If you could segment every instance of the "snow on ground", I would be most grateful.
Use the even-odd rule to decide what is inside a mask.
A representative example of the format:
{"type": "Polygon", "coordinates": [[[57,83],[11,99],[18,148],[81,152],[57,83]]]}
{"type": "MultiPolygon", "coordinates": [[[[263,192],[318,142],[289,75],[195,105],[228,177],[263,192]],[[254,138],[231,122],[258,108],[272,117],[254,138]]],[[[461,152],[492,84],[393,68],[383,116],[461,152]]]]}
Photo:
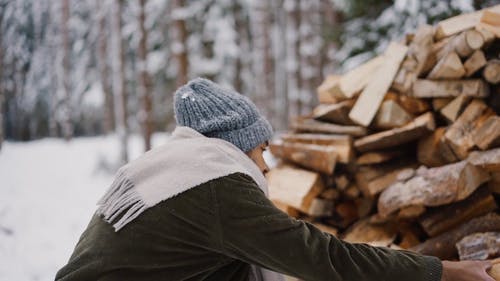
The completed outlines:
{"type": "MultiPolygon", "coordinates": [[[[119,142],[116,136],[77,138],[70,142],[58,139],[46,139],[28,142],[5,142],[0,151],[0,281],[46,281],[53,280],[58,269],[66,263],[80,235],[85,228],[96,208],[96,203],[111,183],[116,166],[112,164],[118,160],[119,142]]],[[[142,140],[138,137],[132,137],[129,152],[132,160],[142,154],[142,140]]],[[[167,135],[161,134],[153,137],[153,146],[166,142],[167,135]]],[[[265,158],[271,167],[276,163],[267,151],[265,158]]]]}
{"type": "MultiPolygon", "coordinates": [[[[119,142],[115,136],[78,138],[70,142],[58,139],[46,139],[29,142],[5,142],[0,151],[0,281],[54,280],[55,273],[68,259],[80,235],[86,226],[95,210],[97,201],[111,183],[119,150],[119,142]]],[[[142,142],[139,137],[132,137],[130,145],[131,159],[141,154],[142,142]]],[[[153,144],[162,144],[166,139],[166,134],[154,136],[153,144]]]]}

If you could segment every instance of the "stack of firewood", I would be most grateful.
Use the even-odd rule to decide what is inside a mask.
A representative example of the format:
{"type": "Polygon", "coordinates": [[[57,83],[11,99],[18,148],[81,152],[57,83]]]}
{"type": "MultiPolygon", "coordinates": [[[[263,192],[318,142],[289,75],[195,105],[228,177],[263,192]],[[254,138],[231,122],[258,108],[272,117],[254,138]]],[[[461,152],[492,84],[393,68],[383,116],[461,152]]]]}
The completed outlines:
{"type": "Polygon", "coordinates": [[[331,75],[318,87],[319,104],[310,115],[297,117],[292,123],[290,132],[282,135],[270,144],[270,150],[281,162],[268,173],[270,198],[281,209],[347,241],[411,250],[445,259],[489,259],[500,256],[500,217],[498,210],[500,195],[500,62],[500,5],[480,11],[457,16],[440,22],[435,26],[424,25],[400,42],[392,42],[384,53],[342,75],[331,75]]]}

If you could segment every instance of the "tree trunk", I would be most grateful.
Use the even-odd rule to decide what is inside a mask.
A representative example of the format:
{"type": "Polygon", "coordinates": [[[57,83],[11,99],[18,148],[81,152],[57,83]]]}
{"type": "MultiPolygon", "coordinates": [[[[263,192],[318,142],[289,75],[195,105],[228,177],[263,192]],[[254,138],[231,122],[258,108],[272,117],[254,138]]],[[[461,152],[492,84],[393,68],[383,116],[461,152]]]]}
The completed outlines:
{"type": "Polygon", "coordinates": [[[66,140],[71,140],[73,133],[73,125],[71,121],[70,91],[70,60],[71,50],[69,34],[69,18],[70,14],[69,9],[69,0],[62,0],[62,7],[61,36],[62,50],[62,70],[59,75],[61,86],[59,91],[61,91],[60,102],[61,119],[60,120],[63,135],[66,140]]]}
{"type": "Polygon", "coordinates": [[[177,71],[176,86],[179,87],[187,83],[188,79],[188,69],[189,65],[187,49],[187,32],[185,20],[181,15],[175,15],[175,10],[185,8],[185,0],[173,0],[173,7],[172,11],[175,16],[173,17],[174,21],[174,39],[173,46],[176,46],[173,51],[177,61],[177,71]]]}
{"type": "Polygon", "coordinates": [[[145,6],[146,0],[140,0],[139,28],[140,32],[140,38],[138,52],[138,60],[139,76],[138,91],[142,106],[142,109],[139,115],[141,125],[144,139],[145,151],[151,150],[151,136],[153,131],[152,112],[151,85],[151,78],[148,72],[147,65],[147,40],[148,34],[144,25],[145,17],[145,6]]]}
{"type": "Polygon", "coordinates": [[[123,165],[128,161],[128,129],[127,120],[126,99],[124,63],[124,49],[122,37],[122,20],[121,16],[122,14],[123,0],[115,0],[113,3],[113,11],[112,15],[113,25],[112,24],[113,43],[112,47],[113,53],[113,91],[115,106],[115,110],[116,130],[120,139],[121,146],[120,151],[120,160],[123,165]]]}
{"type": "Polygon", "coordinates": [[[289,118],[300,115],[302,110],[302,105],[300,97],[301,80],[301,75],[299,65],[300,53],[299,55],[300,43],[299,29],[301,17],[300,16],[300,0],[286,0],[284,5],[287,12],[286,27],[286,41],[287,45],[286,54],[286,67],[288,76],[287,81],[288,87],[288,99],[293,106],[290,106],[289,114],[289,118]]]}
{"type": "Polygon", "coordinates": [[[97,61],[104,98],[104,131],[107,133],[114,131],[115,127],[114,108],[112,88],[110,83],[109,72],[110,71],[107,58],[108,56],[108,35],[107,31],[108,27],[106,21],[107,9],[101,4],[101,0],[96,0],[95,4],[98,11],[98,29],[97,52],[98,57],[97,61]]]}

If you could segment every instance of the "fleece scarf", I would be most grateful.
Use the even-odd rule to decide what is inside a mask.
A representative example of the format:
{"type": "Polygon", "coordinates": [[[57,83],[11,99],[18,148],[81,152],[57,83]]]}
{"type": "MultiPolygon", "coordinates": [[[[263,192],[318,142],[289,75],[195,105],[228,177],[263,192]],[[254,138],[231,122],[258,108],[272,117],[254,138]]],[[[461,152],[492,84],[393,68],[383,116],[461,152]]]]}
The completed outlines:
{"type": "MultiPolygon", "coordinates": [[[[147,209],[152,207],[161,202],[208,181],[238,172],[250,176],[267,196],[268,192],[266,179],[256,164],[244,153],[238,148],[229,142],[215,138],[209,138],[188,127],[177,127],[170,138],[165,144],[146,153],[137,159],[120,168],[117,173],[115,179],[110,188],[98,203],[99,207],[97,213],[103,216],[104,220],[111,224],[117,232],[147,209]]],[[[252,266],[250,280],[263,281],[284,281],[284,275],[256,266],[252,266]]]]}

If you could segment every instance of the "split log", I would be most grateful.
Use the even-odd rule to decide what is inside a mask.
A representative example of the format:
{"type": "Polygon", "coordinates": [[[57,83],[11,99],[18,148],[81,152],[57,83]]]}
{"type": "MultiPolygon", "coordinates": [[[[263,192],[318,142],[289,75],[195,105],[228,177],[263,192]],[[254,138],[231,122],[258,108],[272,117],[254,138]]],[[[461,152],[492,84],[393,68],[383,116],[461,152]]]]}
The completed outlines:
{"type": "Polygon", "coordinates": [[[389,224],[385,224],[375,225],[370,223],[369,219],[363,219],[355,224],[349,229],[345,233],[342,238],[345,241],[351,243],[364,243],[369,244],[373,246],[378,246],[387,247],[395,240],[397,233],[394,225],[389,224]]]}
{"type": "Polygon", "coordinates": [[[333,211],[334,207],[333,201],[325,199],[319,198],[314,198],[306,212],[309,216],[316,217],[331,216],[333,211]]]}
{"type": "Polygon", "coordinates": [[[428,79],[458,79],[464,76],[466,72],[464,66],[456,52],[450,52],[444,56],[435,66],[427,76],[428,79]]]}
{"type": "Polygon", "coordinates": [[[458,251],[460,261],[461,260],[486,260],[495,258],[500,256],[500,232],[486,232],[482,233],[476,233],[466,236],[456,243],[456,247],[458,251]]]}
{"type": "MultiPolygon", "coordinates": [[[[446,144],[443,145],[442,142],[443,137],[446,131],[446,127],[441,127],[436,129],[433,133],[424,137],[419,140],[417,147],[417,158],[420,163],[426,166],[431,167],[437,167],[442,166],[451,162],[455,162],[457,160],[453,153],[452,155],[453,157],[452,161],[451,161],[443,156],[446,152],[443,152],[443,148],[446,144]]],[[[447,151],[452,149],[447,148],[447,151]]]]}
{"type": "Polygon", "coordinates": [[[419,223],[429,236],[433,237],[445,232],[471,219],[488,213],[496,209],[497,207],[495,200],[487,188],[482,187],[477,190],[469,197],[462,201],[431,209],[419,219],[419,223]]]}
{"type": "Polygon", "coordinates": [[[483,71],[483,76],[485,80],[492,84],[496,84],[500,82],[500,60],[496,59],[488,61],[483,71]]]}
{"type": "Polygon", "coordinates": [[[267,174],[267,177],[269,189],[269,198],[274,201],[276,201],[300,210],[303,212],[308,213],[315,198],[318,197],[325,188],[319,173],[309,171],[286,165],[282,165],[270,170],[267,174]]]}
{"type": "Polygon", "coordinates": [[[343,191],[347,189],[350,183],[349,179],[344,175],[340,175],[340,176],[335,177],[335,186],[338,190],[343,191]]]}
{"type": "Polygon", "coordinates": [[[402,106],[408,113],[415,115],[420,115],[426,112],[430,109],[428,102],[427,102],[423,100],[408,96],[404,95],[399,95],[398,98],[398,104],[402,106]]]}
{"type": "Polygon", "coordinates": [[[410,206],[400,209],[397,215],[397,218],[402,219],[413,219],[418,217],[424,213],[425,213],[426,209],[425,206],[421,205],[412,205],[414,206],[410,206]]]}
{"type": "Polygon", "coordinates": [[[323,146],[334,147],[338,156],[337,160],[341,163],[346,164],[352,162],[354,157],[354,153],[352,141],[351,137],[347,135],[335,135],[313,134],[286,134],[281,136],[281,139],[286,143],[291,143],[308,144],[319,145],[323,146]]]}
{"type": "Polygon", "coordinates": [[[351,200],[355,199],[359,197],[361,192],[357,185],[351,183],[348,186],[343,192],[343,196],[348,199],[352,199],[351,200]]]}
{"type": "Polygon", "coordinates": [[[452,259],[457,256],[457,252],[455,245],[459,240],[468,235],[479,232],[488,232],[493,231],[497,232],[500,231],[500,215],[493,213],[486,214],[487,215],[473,219],[449,231],[428,240],[423,243],[410,249],[424,255],[428,255],[435,256],[441,259],[452,259]]]}
{"type": "Polygon", "coordinates": [[[412,120],[412,116],[407,112],[396,102],[392,100],[388,100],[383,102],[377,113],[375,117],[374,123],[374,127],[381,129],[391,129],[403,126],[408,123],[412,120]]]}
{"type": "Polygon", "coordinates": [[[480,79],[458,80],[439,81],[419,79],[414,84],[412,88],[412,96],[419,98],[427,98],[450,97],[456,97],[460,95],[464,95],[474,97],[483,98],[489,96],[489,88],[486,82],[480,79]]]}
{"type": "Polygon", "coordinates": [[[480,50],[476,50],[464,63],[464,67],[466,72],[464,76],[469,77],[475,73],[480,69],[485,66],[487,62],[484,54],[485,53],[480,50]]]}
{"type": "Polygon", "coordinates": [[[363,136],[367,134],[367,130],[360,126],[345,126],[339,125],[318,121],[311,119],[298,119],[291,123],[291,128],[299,132],[323,133],[332,134],[345,134],[358,137],[363,136]]]}
{"type": "Polygon", "coordinates": [[[344,224],[349,225],[358,220],[359,218],[358,209],[354,202],[350,201],[346,201],[339,204],[335,207],[335,211],[338,216],[344,223],[344,224]]]}
{"type": "Polygon", "coordinates": [[[487,30],[494,34],[498,38],[500,38],[500,9],[488,9],[490,10],[484,12],[479,23],[478,24],[479,27],[487,30]]]}
{"type": "Polygon", "coordinates": [[[367,165],[378,164],[386,162],[402,155],[403,153],[402,151],[398,150],[388,150],[386,151],[367,152],[361,155],[356,159],[356,164],[359,165],[367,165]]]}
{"type": "Polygon", "coordinates": [[[456,121],[448,129],[444,135],[444,142],[449,145],[455,155],[460,159],[464,159],[468,156],[469,152],[475,145],[472,134],[476,128],[490,116],[494,114],[482,100],[473,100],[466,108],[456,121]]]}
{"type": "Polygon", "coordinates": [[[321,103],[328,104],[333,103],[333,104],[338,102],[338,101],[334,96],[331,90],[340,79],[342,77],[338,75],[329,75],[317,89],[318,101],[321,103]]]}
{"type": "Polygon", "coordinates": [[[500,11],[500,5],[489,7],[489,8],[474,12],[460,15],[453,17],[447,19],[439,22],[436,29],[435,35],[435,39],[438,40],[458,33],[474,27],[480,22],[482,17],[485,10],[494,11],[500,11]]]}
{"type": "Polygon", "coordinates": [[[375,200],[371,199],[373,198],[359,197],[361,198],[356,198],[355,201],[354,201],[356,205],[359,218],[364,218],[368,216],[372,211],[375,205],[375,200]]]}
{"type": "Polygon", "coordinates": [[[483,37],[485,43],[483,48],[485,48],[489,47],[491,43],[495,40],[495,34],[489,30],[481,26],[481,23],[480,23],[474,28],[479,32],[480,32],[483,37]]]}
{"type": "Polygon", "coordinates": [[[374,117],[397,72],[401,63],[405,56],[408,48],[408,47],[394,42],[389,45],[384,54],[382,65],[378,68],[376,72],[370,75],[372,78],[363,90],[349,114],[350,119],[357,123],[366,127],[370,124],[374,117]]]}
{"type": "Polygon", "coordinates": [[[332,175],[336,165],[337,160],[339,156],[336,147],[332,146],[316,145],[312,144],[294,143],[281,142],[281,143],[274,142],[270,144],[270,151],[275,156],[292,162],[301,166],[307,168],[330,175],[332,175]]]}
{"type": "Polygon", "coordinates": [[[313,118],[322,121],[332,122],[334,123],[346,125],[352,125],[355,123],[350,120],[348,116],[349,112],[354,104],[354,100],[347,100],[334,104],[321,104],[314,108],[313,113],[313,118]]]}
{"type": "Polygon", "coordinates": [[[492,265],[491,269],[488,270],[488,274],[496,280],[494,281],[500,281],[500,258],[498,258],[492,261],[492,265]]]}
{"type": "Polygon", "coordinates": [[[391,87],[401,93],[405,93],[409,91],[413,83],[424,70],[425,65],[432,50],[434,29],[431,25],[422,25],[417,31],[409,47],[407,55],[403,61],[400,68],[395,77],[391,87]]]}
{"type": "Polygon", "coordinates": [[[471,164],[491,173],[495,173],[500,172],[500,148],[490,149],[492,150],[482,151],[475,151],[471,153],[467,159],[471,164]]]}
{"type": "Polygon", "coordinates": [[[474,29],[470,29],[462,32],[457,35],[450,40],[448,42],[445,46],[438,51],[436,55],[438,59],[442,59],[450,53],[455,52],[462,58],[466,58],[470,56],[474,51],[482,48],[485,42],[484,38],[480,32],[474,29]]]}
{"type": "Polygon", "coordinates": [[[392,184],[398,180],[398,176],[401,172],[405,172],[408,169],[412,169],[411,165],[405,167],[401,167],[389,172],[384,173],[380,176],[367,180],[365,175],[360,172],[356,173],[356,178],[358,185],[360,189],[363,193],[365,197],[372,198],[383,191],[392,184]]]}
{"type": "Polygon", "coordinates": [[[441,115],[450,123],[451,123],[455,122],[470,101],[471,97],[463,95],[460,95],[454,99],[444,107],[440,110],[441,115]]]}
{"type": "Polygon", "coordinates": [[[500,117],[495,115],[490,117],[479,127],[472,133],[472,138],[474,143],[482,150],[486,150],[495,147],[500,146],[500,117]]]}
{"type": "Polygon", "coordinates": [[[338,189],[332,188],[327,188],[321,193],[319,197],[325,199],[333,201],[339,199],[340,195],[340,193],[338,189]]]}
{"type": "Polygon", "coordinates": [[[432,106],[433,110],[437,112],[439,111],[447,105],[453,100],[452,96],[451,98],[433,98],[432,101],[432,106]]]}
{"type": "Polygon", "coordinates": [[[421,205],[429,207],[436,206],[440,206],[465,199],[483,183],[489,180],[490,176],[486,171],[471,164],[466,161],[462,161],[457,163],[447,165],[440,167],[428,169],[421,166],[414,177],[405,182],[396,182],[383,191],[379,198],[378,207],[379,214],[382,216],[388,216],[392,213],[402,208],[417,205],[421,205]]]}
{"type": "Polygon", "coordinates": [[[373,73],[376,73],[379,68],[383,64],[385,59],[381,56],[378,56],[349,71],[345,74],[341,76],[336,82],[332,83],[328,91],[333,97],[339,101],[341,100],[350,99],[354,97],[361,92],[366,85],[371,81],[373,77],[373,73]]]}
{"type": "Polygon", "coordinates": [[[353,143],[357,151],[363,152],[386,148],[410,142],[417,139],[435,129],[435,125],[433,115],[429,112],[418,117],[411,122],[404,126],[399,128],[395,128],[391,130],[385,131],[364,137],[357,140],[353,143]]]}

